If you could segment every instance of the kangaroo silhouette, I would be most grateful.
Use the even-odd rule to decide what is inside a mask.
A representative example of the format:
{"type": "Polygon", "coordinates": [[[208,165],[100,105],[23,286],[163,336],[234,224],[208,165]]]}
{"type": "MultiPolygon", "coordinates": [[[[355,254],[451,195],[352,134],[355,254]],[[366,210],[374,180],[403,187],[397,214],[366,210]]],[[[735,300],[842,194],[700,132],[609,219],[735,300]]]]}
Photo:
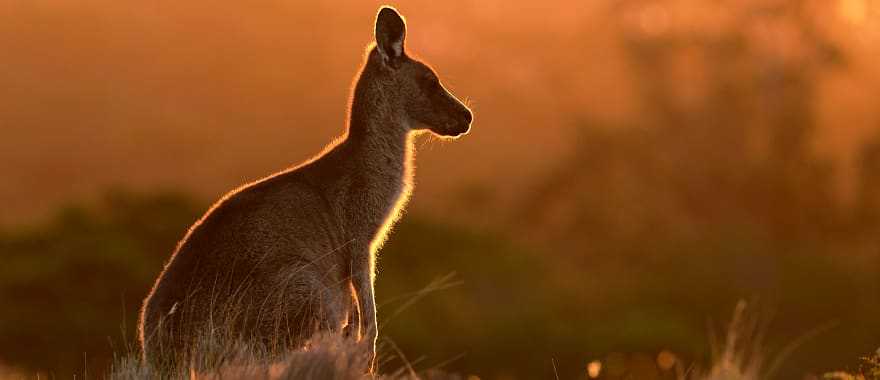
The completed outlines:
{"type": "Polygon", "coordinates": [[[408,56],[404,48],[406,23],[393,7],[380,7],[375,22],[375,42],[369,46],[351,98],[346,132],[316,157],[300,165],[235,189],[220,199],[187,231],[144,302],[139,323],[139,338],[147,362],[180,365],[197,352],[199,341],[205,337],[244,340],[271,349],[295,348],[319,330],[346,333],[366,345],[370,362],[375,361],[375,344],[378,332],[374,294],[375,256],[405,204],[412,188],[412,133],[426,130],[440,136],[457,137],[469,131],[473,113],[442,86],[431,67],[408,56]]]}

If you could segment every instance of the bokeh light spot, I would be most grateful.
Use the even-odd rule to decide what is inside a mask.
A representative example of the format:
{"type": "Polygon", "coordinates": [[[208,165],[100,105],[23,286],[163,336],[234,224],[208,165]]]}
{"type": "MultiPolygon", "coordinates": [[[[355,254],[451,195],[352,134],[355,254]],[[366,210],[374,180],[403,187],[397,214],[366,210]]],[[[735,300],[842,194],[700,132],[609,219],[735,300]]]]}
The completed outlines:
{"type": "Polygon", "coordinates": [[[672,369],[675,365],[678,359],[675,354],[668,350],[662,350],[657,357],[657,364],[660,369],[664,371],[668,371],[672,369]]]}
{"type": "Polygon", "coordinates": [[[598,378],[601,372],[602,367],[602,363],[598,360],[594,360],[594,361],[589,362],[587,366],[587,373],[589,378],[598,378]]]}

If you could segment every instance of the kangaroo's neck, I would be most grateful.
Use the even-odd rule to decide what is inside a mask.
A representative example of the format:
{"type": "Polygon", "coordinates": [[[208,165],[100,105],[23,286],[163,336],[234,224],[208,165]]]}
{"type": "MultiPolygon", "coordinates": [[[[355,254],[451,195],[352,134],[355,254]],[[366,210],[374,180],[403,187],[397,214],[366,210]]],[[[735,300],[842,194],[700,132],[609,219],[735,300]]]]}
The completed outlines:
{"type": "Polygon", "coordinates": [[[384,241],[388,228],[395,220],[408,198],[412,182],[412,137],[408,126],[379,87],[370,83],[369,67],[365,69],[355,87],[350,110],[347,138],[344,142],[345,158],[349,168],[350,188],[345,207],[347,230],[359,241],[369,240],[373,251],[384,241]]]}
{"type": "Polygon", "coordinates": [[[356,93],[352,101],[348,130],[348,135],[345,142],[350,154],[357,158],[357,164],[374,174],[380,174],[378,178],[391,176],[403,179],[411,157],[411,146],[410,129],[402,118],[396,115],[388,104],[381,98],[381,94],[360,94],[356,93]]]}
{"type": "Polygon", "coordinates": [[[403,120],[397,120],[391,114],[369,107],[355,107],[356,98],[352,108],[352,114],[350,118],[348,136],[345,142],[348,155],[347,159],[356,170],[351,175],[361,181],[370,190],[392,190],[399,192],[402,187],[406,186],[411,182],[412,170],[412,137],[408,127],[403,120]]]}

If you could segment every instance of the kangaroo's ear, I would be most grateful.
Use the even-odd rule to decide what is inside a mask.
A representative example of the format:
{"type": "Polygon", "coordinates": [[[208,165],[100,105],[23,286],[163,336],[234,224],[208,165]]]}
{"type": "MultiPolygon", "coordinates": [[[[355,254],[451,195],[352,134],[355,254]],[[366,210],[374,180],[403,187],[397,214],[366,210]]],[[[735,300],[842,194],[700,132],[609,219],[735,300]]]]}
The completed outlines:
{"type": "Polygon", "coordinates": [[[406,29],[405,21],[394,8],[387,6],[382,6],[379,11],[376,19],[375,32],[375,38],[378,50],[383,60],[383,62],[393,67],[398,67],[400,59],[403,55],[406,29]]]}

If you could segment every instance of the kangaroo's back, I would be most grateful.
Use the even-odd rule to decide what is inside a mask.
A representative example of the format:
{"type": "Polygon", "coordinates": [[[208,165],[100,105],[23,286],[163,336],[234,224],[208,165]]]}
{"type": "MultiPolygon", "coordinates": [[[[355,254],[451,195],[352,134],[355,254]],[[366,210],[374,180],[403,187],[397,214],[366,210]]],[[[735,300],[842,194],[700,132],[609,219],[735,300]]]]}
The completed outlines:
{"type": "Polygon", "coordinates": [[[316,300],[325,299],[337,292],[313,293],[313,289],[330,289],[342,281],[343,273],[333,269],[342,267],[342,261],[338,255],[327,254],[340,246],[338,228],[326,203],[309,185],[292,172],[277,177],[242,188],[221,201],[193,226],[180,244],[146,300],[142,313],[141,337],[146,355],[169,360],[199,339],[239,339],[241,334],[277,346],[297,344],[309,336],[321,315],[302,315],[298,318],[290,318],[278,309],[292,307],[307,309],[334,307],[339,310],[321,311],[325,316],[343,324],[346,302],[314,304],[316,300]],[[199,336],[218,329],[233,332],[232,336],[199,336]],[[283,328],[297,333],[284,336],[271,330],[283,328]]]}

